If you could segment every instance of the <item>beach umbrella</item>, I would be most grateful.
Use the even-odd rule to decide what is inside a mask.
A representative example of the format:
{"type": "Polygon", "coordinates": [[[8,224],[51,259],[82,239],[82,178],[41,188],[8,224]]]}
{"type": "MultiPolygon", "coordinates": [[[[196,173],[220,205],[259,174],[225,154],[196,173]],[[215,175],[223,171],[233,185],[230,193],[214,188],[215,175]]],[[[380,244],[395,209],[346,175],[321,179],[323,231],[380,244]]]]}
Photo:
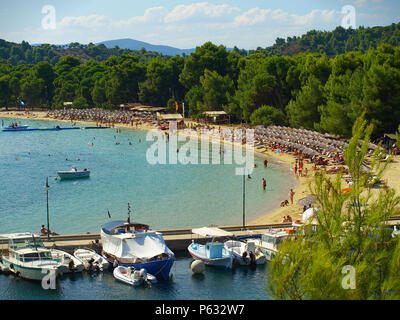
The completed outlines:
{"type": "Polygon", "coordinates": [[[314,196],[309,196],[302,198],[298,201],[298,205],[305,206],[309,206],[311,204],[315,204],[316,202],[316,198],[315,200],[314,196]]]}

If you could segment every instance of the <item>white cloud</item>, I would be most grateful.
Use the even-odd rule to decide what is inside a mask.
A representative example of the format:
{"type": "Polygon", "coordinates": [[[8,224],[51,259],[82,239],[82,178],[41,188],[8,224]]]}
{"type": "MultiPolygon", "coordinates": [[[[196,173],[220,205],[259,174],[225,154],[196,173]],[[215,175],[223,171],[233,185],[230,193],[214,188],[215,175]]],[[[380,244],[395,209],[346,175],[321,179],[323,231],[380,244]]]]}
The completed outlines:
{"type": "Polygon", "coordinates": [[[174,8],[165,18],[165,23],[170,23],[182,21],[189,19],[193,17],[197,17],[201,16],[211,18],[218,18],[235,13],[240,11],[240,9],[236,7],[233,7],[227,4],[217,5],[212,4],[205,2],[195,3],[188,5],[179,5],[174,8]]]}
{"type": "Polygon", "coordinates": [[[308,25],[316,23],[331,23],[336,21],[340,22],[340,12],[333,10],[322,10],[316,9],[305,15],[291,14],[280,9],[273,10],[271,9],[261,9],[257,7],[249,10],[240,15],[235,17],[234,24],[238,26],[250,26],[258,24],[264,24],[268,22],[275,21],[273,22],[289,25],[308,25]]]}
{"type": "Polygon", "coordinates": [[[112,21],[108,17],[101,15],[102,16],[94,14],[92,15],[86,16],[68,17],[64,17],[57,25],[57,27],[62,27],[79,26],[87,28],[96,28],[103,27],[110,23],[112,21]]]}

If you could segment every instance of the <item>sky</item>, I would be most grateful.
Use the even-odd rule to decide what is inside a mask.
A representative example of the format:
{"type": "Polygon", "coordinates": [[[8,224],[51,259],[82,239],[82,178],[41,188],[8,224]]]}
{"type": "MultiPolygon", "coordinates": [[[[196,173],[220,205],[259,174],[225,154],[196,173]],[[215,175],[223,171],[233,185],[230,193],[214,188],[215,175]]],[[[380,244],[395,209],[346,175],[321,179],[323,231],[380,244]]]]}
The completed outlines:
{"type": "Polygon", "coordinates": [[[32,44],[44,43],[63,44],[74,42],[85,44],[125,38],[130,38],[154,44],[167,45],[183,49],[193,48],[209,41],[231,47],[235,46],[249,50],[273,45],[277,37],[284,38],[302,35],[311,30],[323,30],[330,31],[339,26],[346,26],[350,24],[356,27],[384,26],[400,22],[400,1],[396,0],[272,0],[214,0],[204,1],[182,0],[10,0],[0,0],[0,38],[13,42],[27,41],[32,44]]]}

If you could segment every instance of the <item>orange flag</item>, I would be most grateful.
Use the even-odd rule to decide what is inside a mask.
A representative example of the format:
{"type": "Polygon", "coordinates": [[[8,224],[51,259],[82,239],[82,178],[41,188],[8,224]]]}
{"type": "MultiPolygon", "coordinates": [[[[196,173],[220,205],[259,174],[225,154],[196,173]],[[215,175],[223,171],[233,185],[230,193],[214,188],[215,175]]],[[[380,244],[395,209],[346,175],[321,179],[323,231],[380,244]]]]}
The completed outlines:
{"type": "Polygon", "coordinates": [[[178,102],[174,102],[176,103],[176,112],[178,112],[179,107],[178,102]]]}

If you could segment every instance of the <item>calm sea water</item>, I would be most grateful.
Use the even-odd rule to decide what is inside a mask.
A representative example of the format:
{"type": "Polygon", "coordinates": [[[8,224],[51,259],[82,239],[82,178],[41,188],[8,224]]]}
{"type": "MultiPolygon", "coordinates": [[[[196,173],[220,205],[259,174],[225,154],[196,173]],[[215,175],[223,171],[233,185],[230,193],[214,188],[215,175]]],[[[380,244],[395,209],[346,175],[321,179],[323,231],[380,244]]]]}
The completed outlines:
{"type": "MultiPolygon", "coordinates": [[[[148,224],[154,229],[183,228],[201,227],[211,225],[242,225],[242,177],[235,175],[236,165],[194,165],[190,164],[164,165],[151,165],[146,159],[146,152],[154,142],[145,140],[147,132],[126,129],[117,134],[117,129],[89,130],[14,132],[0,132],[0,233],[23,232],[39,232],[41,224],[46,224],[46,200],[45,181],[48,176],[50,187],[49,193],[50,223],[51,230],[60,234],[99,233],[101,225],[109,220],[107,212],[110,212],[112,220],[127,219],[127,203],[131,203],[133,220],[148,224]],[[55,180],[58,170],[70,170],[72,166],[82,169],[86,168],[91,171],[91,177],[87,179],[68,181],[55,180]]],[[[246,181],[246,220],[249,221],[263,214],[286,198],[290,189],[296,182],[287,165],[271,160],[267,170],[263,166],[263,160],[256,158],[255,162],[259,166],[253,172],[251,181],[246,181]],[[267,179],[267,192],[262,190],[262,178],[267,179]]],[[[69,126],[69,123],[61,123],[38,121],[22,121],[31,127],[53,127],[58,124],[62,127],[69,126]]],[[[2,119],[7,126],[14,119],[2,119]]]]}
{"type": "Polygon", "coordinates": [[[248,267],[238,267],[230,271],[207,267],[203,275],[193,275],[190,269],[192,258],[178,255],[171,272],[172,276],[167,280],[163,280],[149,286],[132,287],[114,279],[111,271],[97,274],[84,273],[71,275],[64,275],[57,281],[55,290],[44,290],[39,282],[26,281],[11,275],[0,275],[0,300],[131,300],[266,300],[270,299],[267,290],[267,284],[266,275],[268,271],[268,265],[248,267]]]}
{"type": "MultiPolygon", "coordinates": [[[[46,224],[46,204],[45,179],[49,177],[50,226],[52,230],[61,234],[98,233],[102,224],[110,220],[107,211],[111,214],[112,219],[126,219],[127,203],[131,202],[133,219],[148,224],[154,229],[201,227],[209,225],[229,225],[242,223],[242,177],[235,175],[236,165],[151,165],[146,160],[146,152],[153,143],[146,141],[146,131],[127,130],[117,133],[115,129],[101,130],[78,130],[55,132],[0,132],[0,233],[23,232],[39,232],[41,224],[46,224]],[[68,170],[73,166],[90,169],[91,175],[90,179],[71,181],[55,180],[57,170],[68,170]]],[[[65,275],[58,281],[56,290],[43,290],[39,283],[21,280],[11,275],[0,275],[0,300],[31,299],[64,299],[73,300],[100,299],[115,300],[127,299],[136,300],[214,300],[218,299],[237,300],[269,300],[266,277],[269,265],[253,267],[239,267],[229,271],[214,269],[208,266],[203,276],[193,276],[189,266],[193,259],[186,254],[178,253],[172,272],[172,278],[149,287],[133,288],[115,280],[110,272],[94,275],[89,274],[65,275]]],[[[262,159],[256,159],[257,168],[253,172],[251,181],[246,181],[246,217],[249,222],[280,203],[296,181],[285,164],[270,160],[268,169],[264,169],[262,159]],[[262,191],[262,178],[267,179],[267,192],[262,191]]],[[[68,126],[68,124],[38,121],[22,121],[32,127],[68,126]]],[[[13,119],[2,119],[6,125],[13,119]]]]}

